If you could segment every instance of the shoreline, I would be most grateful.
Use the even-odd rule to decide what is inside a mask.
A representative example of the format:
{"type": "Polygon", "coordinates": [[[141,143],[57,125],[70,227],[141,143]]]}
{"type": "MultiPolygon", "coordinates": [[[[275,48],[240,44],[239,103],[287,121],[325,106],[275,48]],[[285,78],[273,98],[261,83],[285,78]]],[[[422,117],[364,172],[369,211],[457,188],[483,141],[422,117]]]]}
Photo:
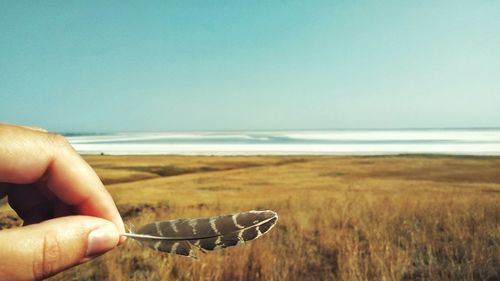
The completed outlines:
{"type": "Polygon", "coordinates": [[[265,157],[442,157],[487,158],[500,158],[500,153],[484,154],[453,153],[378,153],[300,153],[280,153],[261,153],[263,154],[255,153],[198,153],[160,153],[156,152],[146,153],[131,153],[127,152],[121,153],[109,153],[99,152],[93,153],[76,151],[83,156],[163,156],[167,157],[169,156],[176,157],[180,156],[193,157],[265,157]]]}
{"type": "Polygon", "coordinates": [[[430,131],[421,130],[397,131],[371,131],[355,130],[353,131],[271,131],[267,132],[257,131],[227,132],[191,132],[187,133],[171,132],[125,133],[97,135],[89,135],[69,136],[68,140],[79,153],[86,154],[94,154],[127,155],[133,154],[142,155],[159,154],[164,155],[381,155],[404,154],[448,154],[471,155],[500,155],[500,130],[430,131]]]}
{"type": "Polygon", "coordinates": [[[500,159],[500,154],[458,154],[436,153],[397,153],[375,154],[298,154],[190,154],[186,153],[182,154],[163,154],[159,153],[143,154],[134,154],[128,153],[120,154],[98,153],[78,153],[83,157],[97,157],[101,156],[106,157],[184,157],[188,158],[201,157],[217,157],[226,158],[246,157],[271,158],[275,157],[282,158],[294,158],[298,157],[307,158],[443,158],[466,159],[500,159]]]}

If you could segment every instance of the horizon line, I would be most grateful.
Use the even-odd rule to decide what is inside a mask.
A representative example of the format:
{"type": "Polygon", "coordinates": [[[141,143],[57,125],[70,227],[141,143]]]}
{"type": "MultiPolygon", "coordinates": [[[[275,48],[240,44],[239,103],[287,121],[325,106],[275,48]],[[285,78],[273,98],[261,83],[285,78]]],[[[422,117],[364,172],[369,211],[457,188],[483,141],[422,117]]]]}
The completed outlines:
{"type": "Polygon", "coordinates": [[[274,132],[305,131],[401,131],[424,130],[442,130],[446,131],[459,130],[500,130],[500,127],[486,126],[480,126],[476,127],[409,127],[387,128],[380,127],[378,128],[328,128],[306,129],[237,129],[217,130],[213,129],[195,130],[162,130],[164,129],[156,130],[111,130],[89,131],[54,131],[54,133],[58,133],[64,136],[80,135],[85,134],[97,135],[102,134],[125,133],[157,133],[161,132],[170,133],[195,133],[228,132],[274,132]]]}

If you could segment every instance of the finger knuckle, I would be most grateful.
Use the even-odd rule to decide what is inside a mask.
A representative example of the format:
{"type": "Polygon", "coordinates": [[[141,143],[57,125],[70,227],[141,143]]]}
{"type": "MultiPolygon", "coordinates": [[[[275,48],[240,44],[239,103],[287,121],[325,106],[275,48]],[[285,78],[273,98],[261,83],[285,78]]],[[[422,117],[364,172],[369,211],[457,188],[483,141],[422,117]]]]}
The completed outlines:
{"type": "Polygon", "coordinates": [[[56,272],[57,268],[60,263],[61,257],[61,249],[59,241],[57,237],[54,233],[48,233],[44,235],[42,243],[40,252],[35,256],[33,266],[33,273],[34,279],[41,279],[49,276],[56,272]]]}
{"type": "Polygon", "coordinates": [[[49,141],[55,152],[70,152],[74,151],[73,147],[72,146],[68,140],[62,135],[53,133],[49,133],[49,141]]]}
{"type": "Polygon", "coordinates": [[[63,147],[69,145],[69,143],[68,141],[63,135],[55,133],[50,133],[49,136],[50,140],[57,146],[59,146],[63,147]]]}

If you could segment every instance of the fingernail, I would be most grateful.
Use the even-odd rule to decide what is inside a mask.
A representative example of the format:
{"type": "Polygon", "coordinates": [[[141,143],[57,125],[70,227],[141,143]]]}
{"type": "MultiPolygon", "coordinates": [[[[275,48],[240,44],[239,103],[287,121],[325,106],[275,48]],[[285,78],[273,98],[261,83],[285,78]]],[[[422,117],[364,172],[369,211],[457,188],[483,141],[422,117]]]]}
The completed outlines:
{"type": "Polygon", "coordinates": [[[119,238],[119,234],[115,226],[111,225],[105,225],[90,232],[88,236],[88,242],[87,246],[86,257],[92,257],[103,253],[112,249],[117,246],[119,238]]]}

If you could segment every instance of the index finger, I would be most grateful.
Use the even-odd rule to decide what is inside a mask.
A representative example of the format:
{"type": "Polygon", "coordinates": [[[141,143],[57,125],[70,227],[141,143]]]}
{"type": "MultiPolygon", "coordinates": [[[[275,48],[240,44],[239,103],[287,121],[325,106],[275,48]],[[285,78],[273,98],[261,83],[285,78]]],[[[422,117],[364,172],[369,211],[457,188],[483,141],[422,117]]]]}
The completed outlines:
{"type": "Polygon", "coordinates": [[[44,181],[48,189],[60,200],[68,205],[72,205],[79,214],[104,218],[114,223],[120,231],[124,231],[124,225],[113,200],[94,171],[76,152],[63,136],[57,135],[12,125],[0,124],[0,182],[23,184],[44,181]]]}

